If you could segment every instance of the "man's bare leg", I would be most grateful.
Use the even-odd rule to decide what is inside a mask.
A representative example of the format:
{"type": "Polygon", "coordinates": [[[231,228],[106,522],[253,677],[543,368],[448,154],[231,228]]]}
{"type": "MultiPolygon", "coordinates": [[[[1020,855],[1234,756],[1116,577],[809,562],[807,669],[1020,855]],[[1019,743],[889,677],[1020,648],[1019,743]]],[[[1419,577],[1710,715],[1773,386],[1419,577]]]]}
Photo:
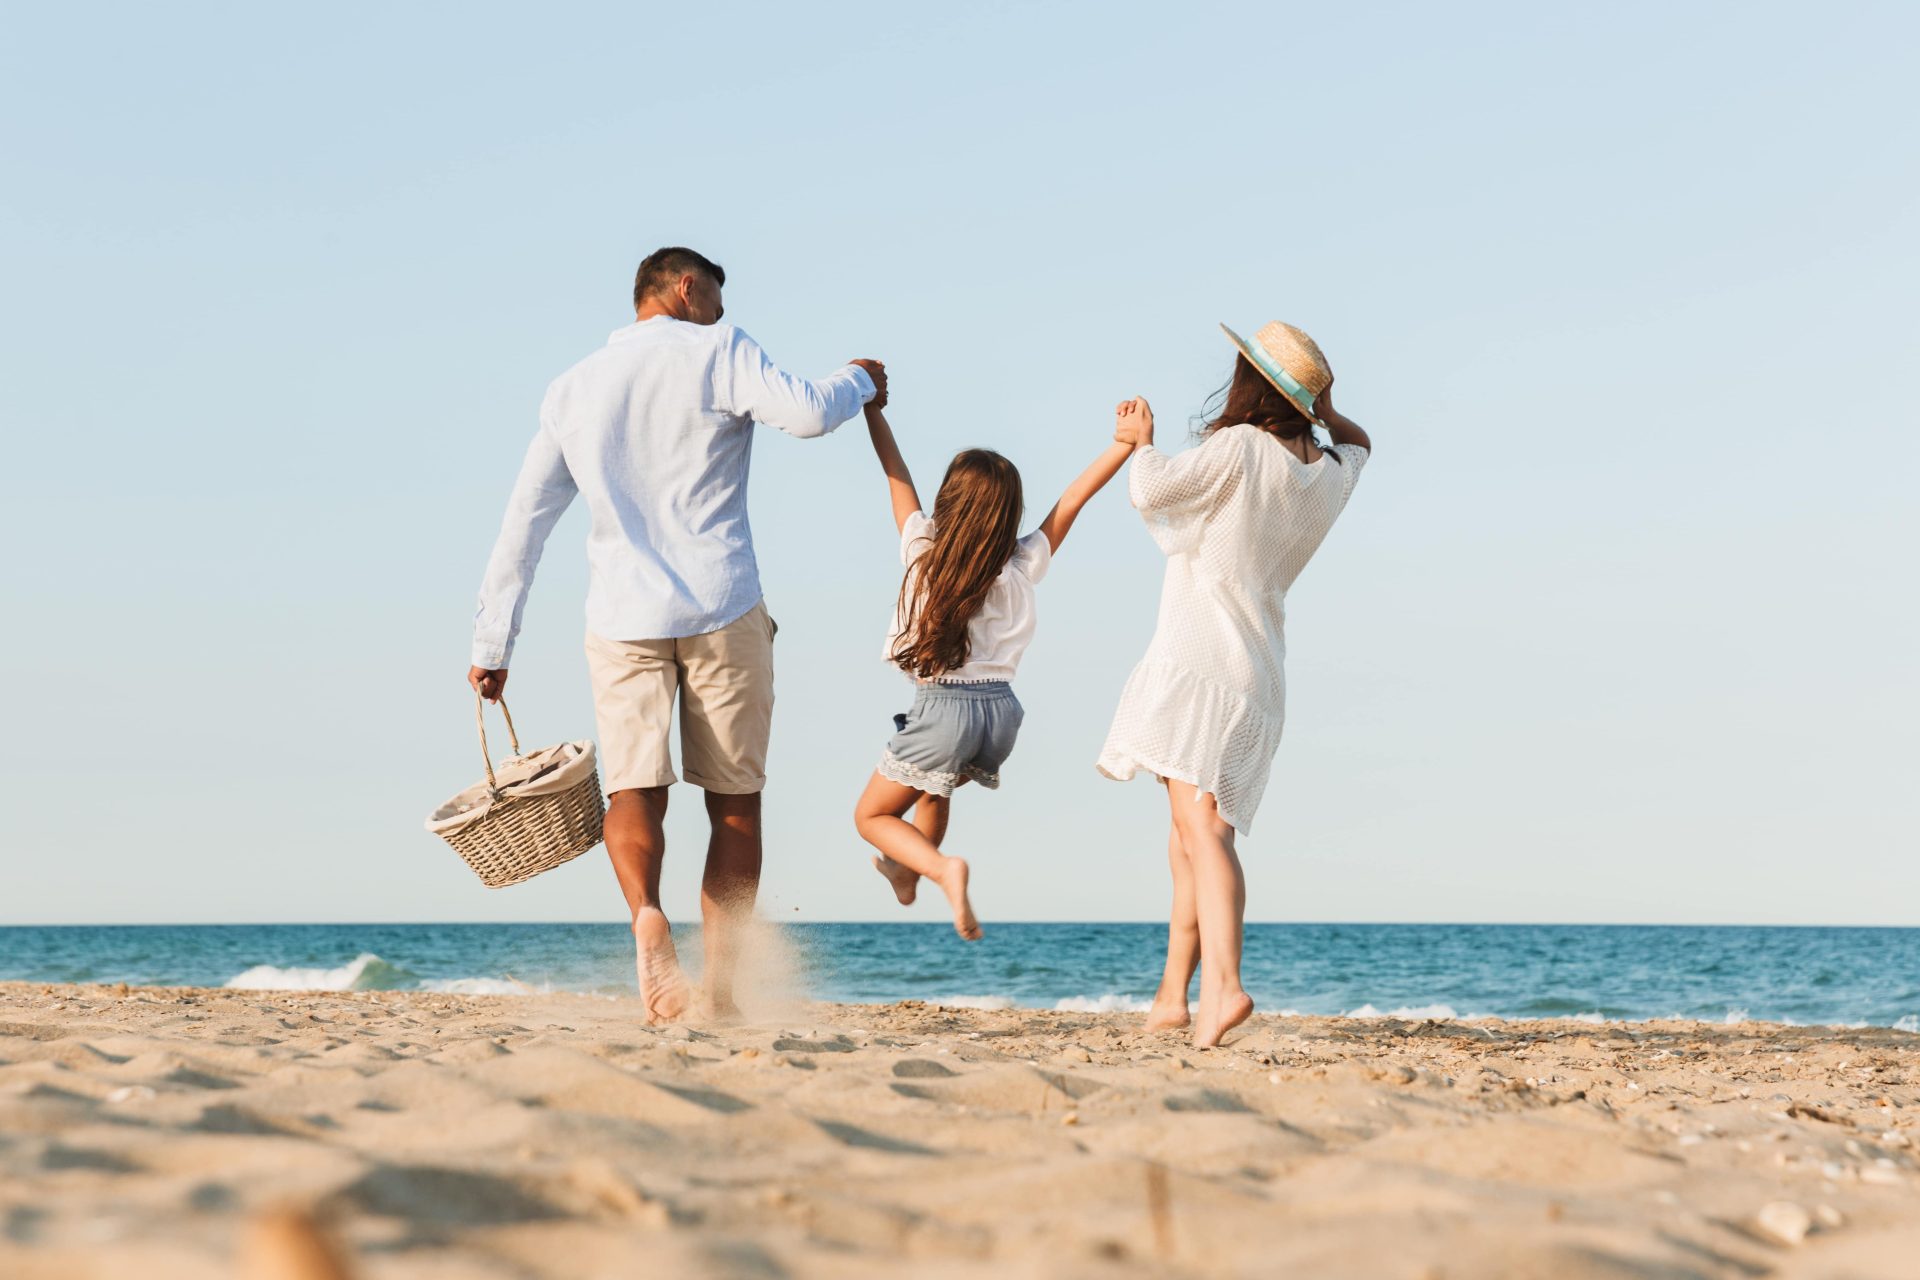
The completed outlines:
{"type": "Polygon", "coordinates": [[[703,979],[705,1013],[712,1018],[738,1017],[732,981],[740,950],[741,934],[754,909],[762,865],[761,794],[728,795],[709,791],[705,799],[712,830],[701,891],[705,964],[703,979]]]}
{"type": "Polygon", "coordinates": [[[1169,832],[1168,858],[1173,882],[1173,895],[1164,973],[1146,1020],[1147,1030],[1186,1027],[1190,1021],[1188,1002],[1189,989],[1200,958],[1200,944],[1192,865],[1176,827],[1169,832]]]}
{"type": "Polygon", "coordinates": [[[604,842],[628,905],[636,947],[636,966],[641,996],[647,1009],[647,1022],[655,1024],[670,1022],[684,1014],[689,1001],[687,984],[677,962],[668,921],[660,907],[659,892],[661,866],[665,850],[663,823],[668,803],[668,787],[617,790],[611,795],[604,825],[604,842]]]}

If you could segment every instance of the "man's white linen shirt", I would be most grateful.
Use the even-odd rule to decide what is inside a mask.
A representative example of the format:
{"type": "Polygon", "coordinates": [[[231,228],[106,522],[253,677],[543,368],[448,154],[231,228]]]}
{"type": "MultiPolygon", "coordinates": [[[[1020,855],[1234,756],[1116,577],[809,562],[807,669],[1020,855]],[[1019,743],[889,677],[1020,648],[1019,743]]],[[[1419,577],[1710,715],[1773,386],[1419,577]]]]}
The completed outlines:
{"type": "Polygon", "coordinates": [[[605,345],[551,383],[483,580],[474,630],[472,665],[492,670],[508,666],[536,566],[551,529],[578,493],[589,507],[587,628],[611,640],[676,638],[715,631],[750,611],[762,596],[748,518],[747,486],[755,421],[803,438],[822,436],[859,412],[876,390],[866,371],[850,364],[820,382],[798,378],[777,369],[754,340],[731,324],[699,325],[660,315],[616,330],[605,345]]]}

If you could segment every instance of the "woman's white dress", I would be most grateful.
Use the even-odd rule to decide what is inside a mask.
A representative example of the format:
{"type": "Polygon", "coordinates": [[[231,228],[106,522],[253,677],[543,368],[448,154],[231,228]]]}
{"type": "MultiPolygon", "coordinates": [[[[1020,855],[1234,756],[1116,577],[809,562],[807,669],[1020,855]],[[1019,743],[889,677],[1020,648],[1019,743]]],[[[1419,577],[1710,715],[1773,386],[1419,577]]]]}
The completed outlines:
{"type": "Polygon", "coordinates": [[[1204,443],[1172,458],[1149,446],[1136,451],[1129,473],[1130,498],[1168,559],[1156,631],[1146,653],[1128,679],[1097,767],[1109,777],[1125,781],[1141,770],[1190,784],[1213,796],[1220,816],[1245,834],[1264,791],[1284,723],[1285,596],[1344,508],[1370,455],[1357,445],[1337,445],[1313,463],[1304,463],[1280,441],[1257,427],[1242,424],[1215,431],[1204,443]]]}

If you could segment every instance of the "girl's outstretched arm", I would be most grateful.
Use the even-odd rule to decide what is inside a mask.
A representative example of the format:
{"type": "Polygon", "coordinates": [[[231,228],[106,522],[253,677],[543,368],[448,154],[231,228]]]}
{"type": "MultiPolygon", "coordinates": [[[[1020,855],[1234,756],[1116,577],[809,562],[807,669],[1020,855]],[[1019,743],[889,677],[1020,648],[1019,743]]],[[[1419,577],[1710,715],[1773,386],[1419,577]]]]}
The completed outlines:
{"type": "Polygon", "coordinates": [[[1071,483],[1040,525],[1040,529],[1047,537],[1051,551],[1057,552],[1083,506],[1108,483],[1126,462],[1135,447],[1131,432],[1125,429],[1126,410],[1134,403],[1129,402],[1121,408],[1121,426],[1116,429],[1116,439],[1071,483]]]}
{"type": "Polygon", "coordinates": [[[903,529],[908,518],[922,510],[910,473],[882,410],[873,403],[868,403],[864,410],[874,448],[888,481],[893,516],[897,529],[903,529]]]}

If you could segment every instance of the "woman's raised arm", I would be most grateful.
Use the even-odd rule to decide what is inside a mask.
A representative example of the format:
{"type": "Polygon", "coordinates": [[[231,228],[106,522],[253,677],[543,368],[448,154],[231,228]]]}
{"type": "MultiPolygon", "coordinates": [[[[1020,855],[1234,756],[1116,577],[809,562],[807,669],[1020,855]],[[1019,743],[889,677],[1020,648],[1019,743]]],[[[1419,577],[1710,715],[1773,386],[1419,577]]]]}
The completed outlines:
{"type": "MultiPolygon", "coordinates": [[[[1071,483],[1039,527],[1048,539],[1050,550],[1056,553],[1084,505],[1107,484],[1126,462],[1134,448],[1132,413],[1145,411],[1145,401],[1126,401],[1118,408],[1115,440],[1071,483]]],[[[1147,427],[1149,442],[1151,428],[1147,427]]],[[[1150,411],[1146,413],[1150,425],[1150,411]]]]}
{"type": "Polygon", "coordinates": [[[1334,409],[1331,400],[1331,384],[1321,394],[1314,407],[1327,428],[1333,444],[1353,444],[1372,453],[1372,445],[1368,433],[1357,424],[1334,409]]]}

